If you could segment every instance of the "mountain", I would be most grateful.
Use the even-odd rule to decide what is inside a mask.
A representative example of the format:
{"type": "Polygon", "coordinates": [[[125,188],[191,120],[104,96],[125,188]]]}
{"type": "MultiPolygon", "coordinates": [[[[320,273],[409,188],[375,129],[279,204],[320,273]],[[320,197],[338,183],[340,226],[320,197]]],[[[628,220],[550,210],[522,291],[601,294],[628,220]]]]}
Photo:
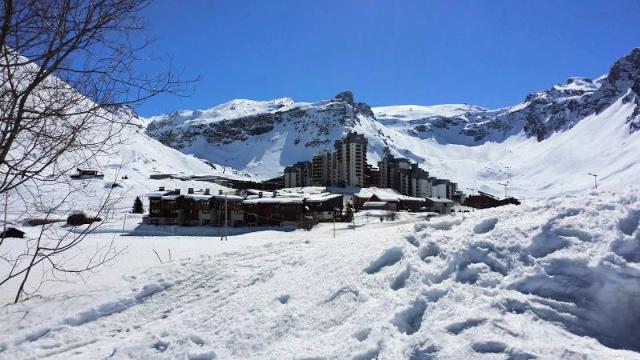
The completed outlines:
{"type": "Polygon", "coordinates": [[[497,182],[511,179],[518,195],[529,196],[540,193],[583,189],[592,185],[586,173],[596,171],[612,185],[630,183],[635,178],[624,176],[633,169],[638,170],[632,152],[638,149],[638,131],[640,123],[640,47],[614,63],[608,74],[595,80],[575,76],[549,89],[527,95],[522,103],[506,108],[491,110],[472,105],[458,104],[427,106],[407,105],[372,108],[361,102],[356,103],[351,92],[342,92],[332,99],[314,103],[300,102],[287,98],[268,101],[234,100],[207,110],[185,110],[152,118],[147,128],[148,135],[175,149],[264,178],[280,175],[283,167],[294,162],[309,159],[318,152],[332,147],[335,141],[351,130],[364,133],[369,140],[368,158],[370,163],[377,163],[386,145],[396,154],[420,163],[436,176],[448,177],[469,188],[498,192],[497,182]]]}
{"type": "Polygon", "coordinates": [[[153,118],[147,128],[147,134],[164,144],[184,152],[266,178],[279,175],[283,166],[296,161],[310,158],[320,150],[331,148],[334,142],[350,130],[366,133],[370,141],[370,150],[381,153],[386,143],[385,126],[377,122],[370,107],[363,103],[355,103],[351,92],[342,92],[332,99],[315,103],[296,102],[288,98],[267,101],[235,100],[207,110],[197,111],[179,111],[170,115],[153,118]]]}

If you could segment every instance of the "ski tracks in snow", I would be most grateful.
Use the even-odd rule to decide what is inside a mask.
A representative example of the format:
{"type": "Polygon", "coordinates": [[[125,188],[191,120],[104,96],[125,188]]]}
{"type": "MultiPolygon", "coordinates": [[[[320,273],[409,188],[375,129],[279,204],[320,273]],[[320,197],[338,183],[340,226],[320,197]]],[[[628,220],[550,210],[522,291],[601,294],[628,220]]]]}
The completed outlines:
{"type": "MultiPolygon", "coordinates": [[[[126,291],[100,291],[77,300],[83,304],[52,310],[50,316],[17,330],[8,341],[0,341],[0,358],[109,358],[208,359],[221,358],[408,359],[495,358],[518,359],[551,358],[637,358],[640,281],[638,199],[606,199],[607,193],[570,198],[531,206],[509,207],[434,219],[415,224],[377,225],[341,231],[335,240],[326,232],[298,232],[299,239],[243,248],[236,252],[176,261],[151,268],[130,282],[126,291]]],[[[24,316],[21,307],[6,307],[0,317],[15,321],[24,316]]],[[[30,305],[24,311],[38,311],[38,306],[30,305]]],[[[37,301],[46,307],[46,298],[37,301]]]]}

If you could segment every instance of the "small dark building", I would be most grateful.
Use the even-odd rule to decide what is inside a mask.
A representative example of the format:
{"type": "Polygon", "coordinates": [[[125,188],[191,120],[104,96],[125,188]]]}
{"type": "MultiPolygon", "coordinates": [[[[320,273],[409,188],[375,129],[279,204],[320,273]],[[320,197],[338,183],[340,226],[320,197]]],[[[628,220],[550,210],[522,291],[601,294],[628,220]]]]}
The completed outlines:
{"type": "Polygon", "coordinates": [[[23,238],[25,233],[22,231],[13,227],[9,227],[4,231],[0,233],[0,238],[23,238]]]}
{"type": "Polygon", "coordinates": [[[305,200],[301,198],[262,197],[261,196],[245,199],[242,205],[243,206],[245,223],[250,226],[296,225],[297,226],[303,223],[305,212],[305,200]]]}
{"type": "Polygon", "coordinates": [[[344,199],[343,201],[344,196],[341,194],[321,194],[316,196],[312,196],[306,199],[306,207],[315,222],[329,221],[333,221],[335,215],[335,219],[340,219],[343,207],[344,199]]]}
{"type": "Polygon", "coordinates": [[[426,200],[421,198],[416,198],[405,196],[399,198],[399,210],[404,210],[414,212],[424,211],[426,203],[426,200]]]}
{"type": "Polygon", "coordinates": [[[374,209],[378,207],[380,203],[386,204],[382,208],[389,211],[398,211],[400,202],[397,197],[390,197],[377,194],[373,194],[363,205],[362,203],[362,208],[369,209],[374,209]]]}
{"type": "Polygon", "coordinates": [[[104,178],[104,174],[96,170],[86,169],[77,168],[77,173],[70,176],[71,179],[79,179],[98,178],[104,178]]]}
{"type": "Polygon", "coordinates": [[[511,204],[516,205],[521,205],[520,201],[514,198],[506,198],[501,200],[494,196],[490,194],[480,191],[478,195],[469,195],[465,201],[463,205],[478,209],[492,208],[511,204]]]}
{"type": "Polygon", "coordinates": [[[449,214],[453,208],[454,202],[446,198],[435,198],[431,197],[425,199],[425,204],[428,211],[443,214],[449,214]]]}
{"type": "Polygon", "coordinates": [[[217,195],[211,196],[209,203],[209,207],[211,224],[215,226],[225,226],[225,203],[226,205],[226,215],[227,225],[234,226],[242,226],[244,223],[243,198],[235,195],[225,195],[220,193],[217,195]]]}
{"type": "Polygon", "coordinates": [[[178,203],[182,198],[179,188],[174,191],[166,191],[164,187],[160,187],[159,191],[146,195],[149,199],[149,216],[143,219],[146,223],[154,225],[176,225],[180,224],[182,212],[178,203]]]}
{"type": "Polygon", "coordinates": [[[67,224],[73,226],[78,226],[83,225],[90,224],[94,222],[98,222],[102,221],[102,219],[98,217],[88,217],[83,213],[76,213],[78,214],[73,214],[67,217],[67,224]]]}

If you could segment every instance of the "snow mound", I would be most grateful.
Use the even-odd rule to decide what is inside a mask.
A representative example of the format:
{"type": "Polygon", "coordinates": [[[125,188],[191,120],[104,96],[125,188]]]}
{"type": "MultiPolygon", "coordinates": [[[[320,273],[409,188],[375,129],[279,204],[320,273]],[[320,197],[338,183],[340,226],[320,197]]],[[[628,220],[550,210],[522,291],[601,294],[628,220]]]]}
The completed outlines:
{"type": "Polygon", "coordinates": [[[473,230],[475,234],[483,234],[488,232],[494,229],[496,224],[497,224],[498,220],[497,218],[490,218],[482,220],[478,225],[476,225],[473,230]]]}

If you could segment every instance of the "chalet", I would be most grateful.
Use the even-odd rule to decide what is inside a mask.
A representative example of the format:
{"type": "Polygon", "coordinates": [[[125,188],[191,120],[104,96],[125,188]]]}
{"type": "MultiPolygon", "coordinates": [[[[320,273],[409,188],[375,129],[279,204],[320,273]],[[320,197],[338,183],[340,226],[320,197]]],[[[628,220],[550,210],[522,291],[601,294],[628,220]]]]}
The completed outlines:
{"type": "Polygon", "coordinates": [[[361,209],[364,210],[383,210],[394,211],[397,206],[397,204],[392,202],[380,201],[376,201],[375,197],[374,195],[374,200],[370,199],[364,203],[362,204],[361,209]]]}
{"type": "Polygon", "coordinates": [[[143,222],[147,224],[158,225],[176,225],[181,224],[182,216],[182,210],[179,206],[181,202],[182,196],[179,189],[172,191],[167,191],[164,187],[160,187],[158,191],[153,193],[147,194],[149,201],[149,215],[143,218],[143,222]]]}
{"type": "Polygon", "coordinates": [[[77,173],[75,174],[70,175],[70,178],[75,180],[79,179],[100,178],[104,178],[104,174],[96,170],[86,169],[76,168],[77,173]]]}
{"type": "Polygon", "coordinates": [[[369,194],[361,192],[353,195],[353,202],[354,208],[358,210],[363,209],[382,209],[392,211],[397,211],[399,207],[399,201],[397,196],[383,192],[376,192],[372,194],[369,194]]]}
{"type": "Polygon", "coordinates": [[[453,208],[454,202],[446,198],[439,198],[429,197],[425,199],[425,203],[427,211],[432,212],[443,214],[449,214],[453,208]]]}
{"type": "Polygon", "coordinates": [[[209,202],[209,207],[210,215],[209,213],[210,224],[216,226],[224,226],[226,221],[228,226],[244,226],[243,197],[235,195],[224,195],[221,189],[218,194],[210,197],[209,202]],[[226,215],[225,212],[225,206],[226,208],[226,215]]]}
{"type": "Polygon", "coordinates": [[[208,189],[196,193],[192,187],[188,189],[186,194],[181,194],[180,189],[166,192],[162,186],[158,192],[147,194],[149,201],[149,215],[142,220],[146,223],[156,225],[184,225],[188,226],[201,225],[225,226],[225,218],[229,226],[241,226],[244,222],[244,217],[242,207],[243,198],[239,196],[223,194],[221,190],[218,195],[212,195],[208,189]]]}
{"type": "Polygon", "coordinates": [[[179,209],[179,215],[178,224],[181,225],[193,226],[198,225],[207,225],[211,223],[211,219],[210,202],[211,196],[208,191],[196,194],[192,188],[189,188],[187,194],[183,195],[176,199],[176,205],[179,209]]]}
{"type": "Polygon", "coordinates": [[[326,221],[331,221],[341,218],[344,200],[344,196],[340,194],[321,193],[323,194],[309,195],[306,199],[306,210],[313,219],[314,223],[326,221]]]}
{"type": "Polygon", "coordinates": [[[425,207],[425,199],[423,198],[409,196],[400,194],[395,190],[391,189],[371,188],[365,188],[353,195],[353,201],[355,209],[382,209],[392,211],[406,210],[407,211],[422,211],[425,207]]]}
{"type": "Polygon", "coordinates": [[[301,197],[277,197],[275,191],[271,197],[265,197],[261,191],[258,196],[253,195],[248,197],[243,201],[242,206],[244,213],[244,221],[246,225],[251,226],[296,225],[300,224],[304,221],[305,203],[305,199],[301,197]]]}
{"type": "Polygon", "coordinates": [[[399,200],[399,210],[404,210],[412,212],[426,211],[426,202],[425,198],[419,198],[407,196],[400,196],[398,200],[399,200]]]}

